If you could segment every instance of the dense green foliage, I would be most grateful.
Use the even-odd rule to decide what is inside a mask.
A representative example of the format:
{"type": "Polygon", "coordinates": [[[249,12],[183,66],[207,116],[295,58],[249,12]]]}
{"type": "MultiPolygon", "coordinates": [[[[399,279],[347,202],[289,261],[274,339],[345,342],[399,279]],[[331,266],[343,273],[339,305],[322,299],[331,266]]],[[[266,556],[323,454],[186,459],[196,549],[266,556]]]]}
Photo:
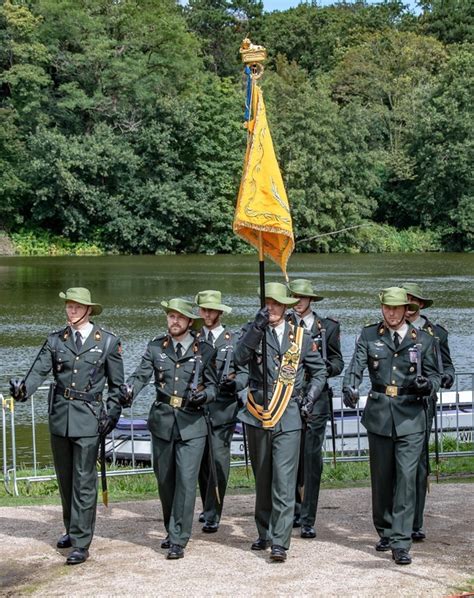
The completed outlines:
{"type": "Polygon", "coordinates": [[[184,6],[175,0],[0,0],[0,228],[9,232],[22,253],[34,253],[50,243],[56,252],[118,251],[134,253],[225,252],[249,250],[232,232],[232,218],[242,167],[246,138],[243,122],[244,93],[238,47],[246,35],[270,50],[263,85],[273,137],[292,208],[297,247],[299,251],[474,250],[474,191],[473,180],[474,4],[468,0],[426,0],[419,15],[409,12],[399,0],[389,0],[373,6],[361,0],[322,8],[310,2],[283,12],[264,13],[261,0],[191,0],[184,6]]]}

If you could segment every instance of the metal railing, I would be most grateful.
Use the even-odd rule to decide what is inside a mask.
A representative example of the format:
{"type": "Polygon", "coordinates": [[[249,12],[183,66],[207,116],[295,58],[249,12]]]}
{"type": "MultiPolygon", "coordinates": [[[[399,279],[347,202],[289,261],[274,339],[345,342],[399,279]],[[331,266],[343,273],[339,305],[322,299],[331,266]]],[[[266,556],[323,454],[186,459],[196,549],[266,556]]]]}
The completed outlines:
{"type": "MultiPolygon", "coordinates": [[[[6,490],[10,495],[18,496],[18,482],[30,483],[54,480],[56,476],[39,470],[41,460],[43,469],[53,469],[51,454],[38,456],[38,425],[46,420],[45,402],[33,395],[30,399],[30,405],[21,406],[21,420],[16,418],[17,406],[11,398],[0,394],[2,417],[2,459],[3,481],[6,490]],[[29,437],[28,455],[31,459],[31,467],[17,467],[24,448],[18,446],[18,431],[21,427],[24,440],[29,437]],[[25,469],[32,471],[24,474],[25,469]]],[[[440,442],[440,456],[447,458],[464,455],[474,456],[474,373],[458,373],[452,391],[440,391],[437,406],[437,423],[440,442]],[[451,438],[451,450],[443,450],[446,438],[451,438]]],[[[149,432],[143,428],[135,418],[135,414],[146,415],[151,397],[144,396],[135,401],[129,412],[130,424],[129,430],[115,429],[107,442],[107,453],[113,467],[125,459],[130,467],[117,470],[113,468],[108,472],[109,476],[137,475],[153,473],[152,452],[149,432]],[[142,466],[149,461],[152,466],[142,466]],[[144,454],[142,448],[148,446],[144,454]]],[[[348,409],[343,406],[340,393],[342,381],[341,377],[331,380],[335,392],[334,407],[336,430],[336,462],[368,461],[367,436],[360,420],[363,409],[364,401],[355,409],[348,409]]],[[[333,460],[330,422],[328,422],[324,447],[324,460],[328,462],[333,460]]],[[[244,465],[241,452],[237,451],[237,458],[233,458],[231,466],[235,467],[244,465]]],[[[38,388],[37,395],[46,395],[48,386],[38,388]]],[[[364,380],[361,391],[368,390],[368,380],[364,380]]],[[[242,439],[238,434],[235,438],[236,445],[241,445],[242,439]]]]}

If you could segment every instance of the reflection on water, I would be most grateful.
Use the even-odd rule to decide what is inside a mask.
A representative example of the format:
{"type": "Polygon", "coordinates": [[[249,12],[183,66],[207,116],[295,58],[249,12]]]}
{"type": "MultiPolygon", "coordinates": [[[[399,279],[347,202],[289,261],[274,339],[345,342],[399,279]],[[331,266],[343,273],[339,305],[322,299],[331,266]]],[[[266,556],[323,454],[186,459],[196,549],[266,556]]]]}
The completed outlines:
{"type": "MultiPolygon", "coordinates": [[[[103,304],[104,312],[96,321],[122,337],[126,374],[131,373],[138,363],[148,340],[163,330],[165,318],[159,301],[180,295],[192,300],[198,291],[213,288],[221,290],[226,303],[234,307],[225,321],[235,329],[254,315],[257,308],[258,265],[256,256],[192,256],[108,256],[104,257],[0,258],[0,392],[7,393],[9,377],[24,376],[48,332],[59,328],[65,323],[63,305],[57,294],[71,286],[87,286],[92,290],[93,299],[103,304]]],[[[472,319],[474,304],[474,254],[301,255],[297,254],[290,259],[289,273],[292,278],[303,277],[312,279],[316,288],[326,299],[316,305],[320,314],[333,316],[341,322],[343,355],[346,362],[350,359],[356,336],[363,325],[380,320],[377,294],[380,289],[409,280],[418,282],[435,303],[426,313],[433,321],[442,323],[449,331],[451,352],[457,371],[473,372],[472,345],[472,319]]],[[[267,263],[267,279],[283,282],[281,274],[274,265],[267,263]]],[[[29,411],[28,406],[18,406],[17,419],[23,421],[29,411]]],[[[45,409],[40,409],[40,419],[45,418],[45,409]]]]}

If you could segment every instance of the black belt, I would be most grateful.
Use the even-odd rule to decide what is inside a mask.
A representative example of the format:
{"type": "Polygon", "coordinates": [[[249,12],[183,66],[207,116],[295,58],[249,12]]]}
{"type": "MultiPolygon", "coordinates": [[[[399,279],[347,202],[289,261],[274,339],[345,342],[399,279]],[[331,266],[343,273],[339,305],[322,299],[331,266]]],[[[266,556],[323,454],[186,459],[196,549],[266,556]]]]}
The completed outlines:
{"type": "Polygon", "coordinates": [[[101,401],[102,397],[102,393],[91,393],[80,391],[75,390],[69,387],[68,388],[57,386],[54,394],[58,394],[69,400],[80,400],[86,402],[97,402],[101,401]]]}
{"type": "Polygon", "coordinates": [[[385,394],[391,397],[413,395],[411,396],[416,396],[414,392],[412,387],[402,387],[394,385],[388,385],[388,386],[376,384],[372,384],[372,390],[381,393],[385,394]]]}
{"type": "Polygon", "coordinates": [[[157,389],[157,394],[156,403],[164,403],[174,408],[184,408],[186,403],[186,399],[184,397],[173,395],[172,396],[168,395],[159,389],[157,389]]]}

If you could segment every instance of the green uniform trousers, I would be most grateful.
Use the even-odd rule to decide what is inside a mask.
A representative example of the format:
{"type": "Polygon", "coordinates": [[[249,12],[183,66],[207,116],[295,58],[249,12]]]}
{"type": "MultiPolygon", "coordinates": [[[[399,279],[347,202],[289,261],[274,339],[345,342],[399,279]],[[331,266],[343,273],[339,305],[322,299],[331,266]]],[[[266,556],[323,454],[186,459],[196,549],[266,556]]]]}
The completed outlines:
{"type": "Polygon", "coordinates": [[[63,437],[51,434],[51,444],[53,457],[61,498],[65,531],[69,534],[73,548],[88,548],[91,543],[94,531],[97,499],[97,472],[96,465],[98,453],[99,441],[99,436],[76,438],[63,437]]]}
{"type": "Polygon", "coordinates": [[[415,511],[416,491],[416,477],[418,464],[424,448],[425,435],[424,431],[397,437],[388,437],[368,432],[372,494],[372,500],[373,522],[380,537],[390,538],[390,547],[410,549],[411,543],[411,536],[415,511]]]}
{"type": "Polygon", "coordinates": [[[308,421],[304,433],[303,466],[304,472],[303,476],[304,484],[303,500],[301,500],[300,490],[297,486],[296,497],[296,503],[295,514],[300,514],[301,521],[301,525],[314,527],[315,523],[320,489],[321,478],[323,469],[323,454],[322,449],[326,432],[326,424],[330,417],[329,413],[315,415],[308,421]]]}
{"type": "Polygon", "coordinates": [[[210,468],[209,453],[209,444],[207,439],[199,474],[199,481],[200,493],[203,500],[203,514],[204,518],[207,523],[219,523],[222,513],[224,498],[226,491],[230,470],[232,437],[235,429],[235,423],[230,425],[213,428],[212,435],[212,443],[217,475],[217,482],[220,500],[220,505],[217,500],[215,490],[215,485],[210,468]]]}
{"type": "Polygon", "coordinates": [[[194,511],[199,470],[206,441],[206,437],[194,438],[184,441],[181,437],[176,423],[173,428],[170,440],[164,440],[152,434],[153,465],[158,484],[159,493],[162,506],[165,527],[171,543],[185,547],[191,535],[194,511]]]}
{"type": "MultiPolygon", "coordinates": [[[[417,472],[416,487],[416,496],[415,513],[413,527],[413,531],[419,531],[423,529],[425,504],[428,485],[428,478],[429,472],[428,467],[428,457],[425,452],[430,450],[425,441],[423,453],[420,459],[417,472]]],[[[428,399],[427,418],[427,433],[429,436],[433,424],[435,404],[433,398],[428,399]]]]}
{"type": "Polygon", "coordinates": [[[267,430],[248,425],[246,427],[249,446],[249,453],[255,479],[256,489],[255,519],[259,538],[271,541],[273,545],[278,545],[288,549],[290,544],[293,522],[293,517],[295,502],[295,489],[297,477],[301,430],[294,430],[286,432],[267,430]]]}

